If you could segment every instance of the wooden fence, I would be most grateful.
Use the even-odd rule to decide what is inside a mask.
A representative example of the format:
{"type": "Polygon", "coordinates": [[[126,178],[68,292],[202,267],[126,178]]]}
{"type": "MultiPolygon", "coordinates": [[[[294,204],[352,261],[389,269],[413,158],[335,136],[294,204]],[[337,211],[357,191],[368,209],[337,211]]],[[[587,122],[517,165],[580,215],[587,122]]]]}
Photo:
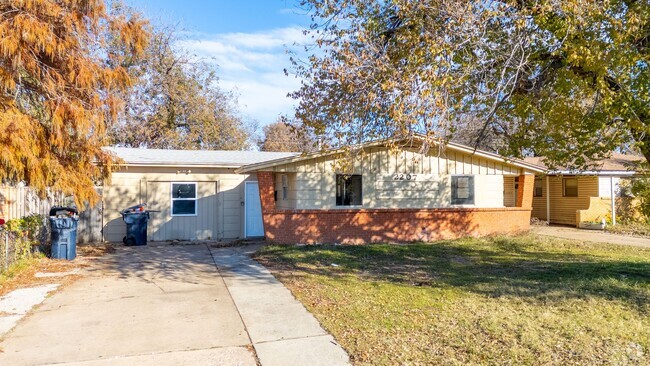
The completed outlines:
{"type": "MultiPolygon", "coordinates": [[[[0,218],[7,220],[15,219],[35,214],[42,215],[48,217],[51,206],[69,206],[74,204],[72,197],[53,193],[48,195],[45,199],[40,198],[36,192],[28,187],[0,185],[0,218]]],[[[77,243],[86,243],[99,242],[103,241],[102,231],[103,227],[102,212],[102,204],[100,203],[94,207],[86,210],[79,214],[79,219],[77,237],[77,243]]],[[[102,191],[102,187],[97,187],[98,192],[101,197],[102,191]]]]}
{"type": "Polygon", "coordinates": [[[28,187],[20,186],[6,186],[0,186],[0,216],[7,220],[16,219],[35,214],[47,216],[52,205],[60,205],[68,203],[63,195],[57,194],[50,194],[46,199],[41,199],[36,192],[28,187]]]}

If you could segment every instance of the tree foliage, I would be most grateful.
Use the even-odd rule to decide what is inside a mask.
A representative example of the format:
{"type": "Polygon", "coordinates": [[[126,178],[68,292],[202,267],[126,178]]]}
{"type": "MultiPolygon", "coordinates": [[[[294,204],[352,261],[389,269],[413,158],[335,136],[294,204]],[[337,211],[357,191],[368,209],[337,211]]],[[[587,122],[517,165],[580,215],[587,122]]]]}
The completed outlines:
{"type": "Polygon", "coordinates": [[[116,92],[129,86],[131,79],[124,68],[111,66],[127,55],[141,53],[148,38],[141,19],[110,15],[102,0],[3,0],[0,4],[0,142],[0,177],[1,181],[22,181],[44,194],[48,188],[74,195],[78,204],[97,201],[94,183],[110,174],[111,156],[100,148],[105,145],[106,118],[118,113],[121,103],[116,92]],[[112,41],[121,43],[124,52],[120,54],[106,52],[107,33],[117,35],[112,41]]]}
{"type": "Polygon", "coordinates": [[[378,2],[369,0],[303,0],[303,4],[313,15],[312,35],[320,50],[305,63],[295,62],[295,71],[307,81],[293,96],[300,101],[296,116],[308,125],[342,143],[352,143],[374,138],[423,133],[433,140],[448,140],[461,130],[464,123],[480,121],[474,144],[478,146],[487,134],[503,145],[494,148],[507,155],[536,154],[546,156],[551,167],[559,165],[581,168],[607,155],[615,147],[630,141],[650,160],[650,4],[648,0],[524,0],[492,1],[454,0],[395,0],[378,2]]]}
{"type": "Polygon", "coordinates": [[[303,126],[297,125],[293,125],[283,120],[279,120],[263,127],[263,138],[258,144],[261,151],[290,152],[312,152],[316,147],[316,140],[303,126]]]}
{"type": "Polygon", "coordinates": [[[126,107],[111,130],[113,142],[122,146],[173,149],[208,149],[241,150],[249,147],[249,141],[254,125],[243,118],[239,113],[235,96],[220,89],[217,84],[218,78],[213,64],[200,60],[177,46],[179,40],[174,27],[152,29],[152,39],[144,53],[138,58],[125,60],[124,66],[137,82],[126,92],[128,98],[126,107]]]}

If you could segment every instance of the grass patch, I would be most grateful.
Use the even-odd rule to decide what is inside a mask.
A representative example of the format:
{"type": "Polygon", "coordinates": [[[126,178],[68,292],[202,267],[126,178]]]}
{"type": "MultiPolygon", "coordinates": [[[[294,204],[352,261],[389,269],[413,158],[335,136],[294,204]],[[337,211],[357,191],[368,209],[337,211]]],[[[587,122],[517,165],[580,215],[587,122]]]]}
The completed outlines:
{"type": "Polygon", "coordinates": [[[357,365],[434,364],[465,365],[568,365],[601,364],[650,365],[650,249],[594,244],[528,235],[517,237],[499,237],[436,242],[431,244],[349,246],[271,246],[264,249],[255,257],[273,272],[340,342],[357,365]]]}

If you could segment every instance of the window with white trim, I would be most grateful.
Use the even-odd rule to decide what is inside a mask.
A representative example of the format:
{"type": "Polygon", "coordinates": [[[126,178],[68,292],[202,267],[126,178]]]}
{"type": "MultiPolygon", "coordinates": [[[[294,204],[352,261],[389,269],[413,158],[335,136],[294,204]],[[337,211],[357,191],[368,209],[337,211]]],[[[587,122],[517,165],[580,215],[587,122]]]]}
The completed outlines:
{"type": "Polygon", "coordinates": [[[193,182],[184,182],[182,183],[171,183],[171,216],[197,216],[197,183],[193,182]]]}
{"type": "Polygon", "coordinates": [[[360,175],[336,174],[336,206],[361,206],[363,201],[362,198],[362,176],[360,175]]]}
{"type": "Polygon", "coordinates": [[[451,204],[453,205],[474,204],[475,200],[474,199],[474,176],[451,176],[451,204]]]}
{"type": "Polygon", "coordinates": [[[288,196],[288,179],[287,174],[283,174],[281,175],[282,193],[282,200],[287,200],[288,196]]]}

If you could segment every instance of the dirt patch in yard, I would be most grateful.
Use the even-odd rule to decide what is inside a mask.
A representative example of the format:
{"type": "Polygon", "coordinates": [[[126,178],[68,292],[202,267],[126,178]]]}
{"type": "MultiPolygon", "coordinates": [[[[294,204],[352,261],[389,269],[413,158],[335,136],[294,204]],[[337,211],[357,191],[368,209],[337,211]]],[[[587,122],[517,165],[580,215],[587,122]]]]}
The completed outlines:
{"type": "Polygon", "coordinates": [[[115,248],[109,244],[100,244],[96,245],[85,245],[77,246],[77,257],[72,261],[39,257],[24,260],[15,264],[8,272],[0,276],[0,297],[14,290],[21,288],[33,287],[46,284],[57,283],[61,285],[59,289],[64,287],[82,277],[81,273],[83,269],[91,266],[93,261],[102,256],[108,254],[115,252],[115,248]],[[51,276],[51,274],[60,274],[60,276],[51,276]]]}

